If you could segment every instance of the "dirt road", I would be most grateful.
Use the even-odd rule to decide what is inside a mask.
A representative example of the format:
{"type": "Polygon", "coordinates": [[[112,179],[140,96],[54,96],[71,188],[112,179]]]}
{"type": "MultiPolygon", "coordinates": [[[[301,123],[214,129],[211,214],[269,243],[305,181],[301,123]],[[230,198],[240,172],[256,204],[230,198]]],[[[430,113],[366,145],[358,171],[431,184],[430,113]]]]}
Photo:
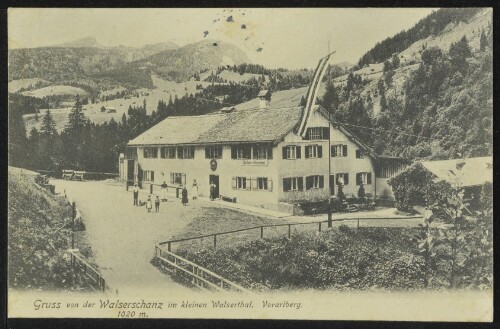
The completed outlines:
{"type": "MultiPolygon", "coordinates": [[[[161,273],[149,263],[154,253],[154,247],[157,242],[166,240],[203,212],[201,205],[192,202],[189,207],[183,207],[179,200],[175,199],[161,204],[159,213],[148,213],[145,207],[134,207],[132,192],[125,191],[124,186],[109,183],[105,181],[99,182],[79,182],[60,180],[50,180],[56,187],[56,192],[64,194],[64,190],[74,200],[82,215],[87,228],[87,235],[93,251],[96,263],[100,266],[103,275],[113,290],[118,289],[119,294],[133,294],[140,291],[141,295],[147,290],[148,295],[157,294],[164,296],[174,292],[178,294],[189,289],[172,281],[169,276],[161,273]]],[[[140,193],[140,199],[145,200],[145,194],[140,193]]]]}

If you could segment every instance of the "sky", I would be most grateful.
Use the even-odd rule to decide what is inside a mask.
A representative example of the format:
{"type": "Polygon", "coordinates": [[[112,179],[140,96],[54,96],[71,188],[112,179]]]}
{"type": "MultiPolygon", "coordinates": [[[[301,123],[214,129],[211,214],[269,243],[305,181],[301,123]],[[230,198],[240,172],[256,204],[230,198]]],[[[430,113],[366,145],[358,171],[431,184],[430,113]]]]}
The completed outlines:
{"type": "Polygon", "coordinates": [[[324,56],[330,51],[335,51],[332,64],[344,62],[356,63],[361,56],[378,42],[412,26],[430,13],[436,8],[298,8],[287,8],[201,9],[85,9],[63,8],[11,8],[8,12],[8,48],[28,48],[48,46],[62,43],[85,37],[93,37],[104,46],[128,46],[137,47],[147,44],[171,41],[180,46],[205,39],[218,40],[233,43],[245,51],[252,62],[264,65],[270,68],[282,67],[291,68],[314,68],[320,58],[324,56]],[[234,22],[227,22],[230,15],[234,22]]]}

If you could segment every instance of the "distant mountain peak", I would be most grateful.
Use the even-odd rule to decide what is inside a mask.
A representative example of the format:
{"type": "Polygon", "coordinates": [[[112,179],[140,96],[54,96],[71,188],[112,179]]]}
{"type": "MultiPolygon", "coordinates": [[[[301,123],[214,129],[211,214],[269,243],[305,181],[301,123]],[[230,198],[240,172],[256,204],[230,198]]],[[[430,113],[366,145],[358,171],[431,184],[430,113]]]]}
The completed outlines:
{"type": "Polygon", "coordinates": [[[83,38],[78,39],[64,43],[56,45],[53,46],[56,47],[68,47],[77,48],[84,47],[97,48],[102,46],[97,42],[97,41],[95,37],[88,36],[83,38]]]}

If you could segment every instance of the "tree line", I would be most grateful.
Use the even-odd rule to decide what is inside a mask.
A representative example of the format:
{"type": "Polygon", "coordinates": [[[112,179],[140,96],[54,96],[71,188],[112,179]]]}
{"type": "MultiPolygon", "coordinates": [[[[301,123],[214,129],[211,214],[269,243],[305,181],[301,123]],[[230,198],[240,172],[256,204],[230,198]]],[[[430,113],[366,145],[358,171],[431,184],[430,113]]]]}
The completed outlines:
{"type": "Polygon", "coordinates": [[[378,43],[370,50],[361,57],[357,65],[359,69],[368,64],[381,63],[390,58],[394,53],[398,53],[402,51],[418,40],[422,40],[430,36],[439,34],[449,23],[455,23],[466,22],[481,10],[481,8],[442,8],[432,13],[415,24],[415,26],[405,31],[403,31],[378,43]]]}

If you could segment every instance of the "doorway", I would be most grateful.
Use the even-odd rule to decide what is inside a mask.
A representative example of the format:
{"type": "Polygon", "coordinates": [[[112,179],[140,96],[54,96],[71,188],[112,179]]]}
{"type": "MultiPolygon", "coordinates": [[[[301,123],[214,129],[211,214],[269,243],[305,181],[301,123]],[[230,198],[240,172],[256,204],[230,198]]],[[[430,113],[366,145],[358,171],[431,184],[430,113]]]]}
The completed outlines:
{"type": "Polygon", "coordinates": [[[209,175],[209,187],[213,182],[215,185],[214,198],[218,198],[219,196],[219,176],[217,175],[209,175]]]}

